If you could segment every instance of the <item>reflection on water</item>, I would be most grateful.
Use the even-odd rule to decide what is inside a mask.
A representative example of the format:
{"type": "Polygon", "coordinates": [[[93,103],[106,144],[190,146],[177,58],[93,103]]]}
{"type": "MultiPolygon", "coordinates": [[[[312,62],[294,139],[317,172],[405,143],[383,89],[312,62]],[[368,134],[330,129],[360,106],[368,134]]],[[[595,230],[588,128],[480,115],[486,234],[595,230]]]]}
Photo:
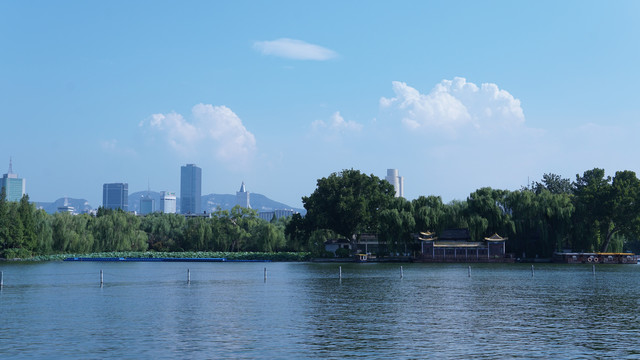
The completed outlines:
{"type": "Polygon", "coordinates": [[[528,264],[472,264],[471,277],[466,264],[347,264],[271,263],[53,263],[1,263],[5,286],[0,292],[0,353],[3,357],[126,358],[335,358],[354,357],[389,358],[640,358],[639,336],[640,268],[634,265],[598,265],[594,276],[590,265],[536,265],[534,276],[528,264]],[[104,270],[104,287],[99,287],[99,271],[104,270]],[[187,267],[191,274],[191,284],[187,283],[187,267]],[[342,280],[338,276],[338,266],[342,266],[342,280]],[[400,278],[400,265],[404,270],[404,277],[400,278]],[[269,277],[264,281],[264,267],[269,277]]]}

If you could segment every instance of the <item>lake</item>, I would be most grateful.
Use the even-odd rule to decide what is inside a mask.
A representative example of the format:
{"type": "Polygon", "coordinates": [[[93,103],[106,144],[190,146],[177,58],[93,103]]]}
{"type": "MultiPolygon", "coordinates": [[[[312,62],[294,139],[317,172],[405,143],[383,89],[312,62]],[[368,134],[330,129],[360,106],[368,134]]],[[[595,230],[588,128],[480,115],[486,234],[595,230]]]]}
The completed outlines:
{"type": "Polygon", "coordinates": [[[192,359],[229,358],[235,359],[364,358],[418,359],[423,358],[519,358],[526,359],[631,358],[640,359],[640,265],[596,265],[595,276],[590,265],[536,264],[533,277],[530,264],[470,264],[443,264],[201,263],[130,263],[64,262],[25,263],[0,262],[4,283],[0,296],[0,353],[2,358],[65,358],[88,359],[117,358],[188,358],[192,359]],[[100,270],[103,270],[104,285],[100,287],[100,270]],[[187,270],[192,280],[187,284],[187,270]]]}

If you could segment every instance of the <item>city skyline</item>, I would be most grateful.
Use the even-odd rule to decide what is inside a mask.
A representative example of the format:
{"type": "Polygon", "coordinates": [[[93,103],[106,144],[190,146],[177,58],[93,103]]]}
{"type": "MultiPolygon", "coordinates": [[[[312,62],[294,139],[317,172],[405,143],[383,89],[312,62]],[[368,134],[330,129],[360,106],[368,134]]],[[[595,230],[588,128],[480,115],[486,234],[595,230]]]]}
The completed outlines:
{"type": "Polygon", "coordinates": [[[178,167],[191,162],[206,170],[201,193],[234,193],[244,180],[253,193],[266,194],[299,209],[303,198],[314,192],[317,180],[349,168],[384,178],[386,168],[398,169],[404,179],[404,197],[411,200],[423,195],[440,195],[444,201],[462,200],[481,187],[516,190],[550,172],[574,180],[576,174],[598,167],[612,176],[619,170],[640,171],[635,135],[640,131],[639,71],[640,3],[636,1],[488,2],[409,1],[398,4],[373,0],[366,4],[329,1],[314,4],[289,1],[245,4],[196,1],[187,3],[135,3],[118,1],[104,3],[64,2],[60,3],[0,2],[0,48],[0,107],[4,112],[0,159],[13,158],[14,170],[25,180],[31,201],[51,202],[60,197],[85,198],[94,206],[101,204],[99,188],[105,183],[126,181],[131,189],[152,188],[180,193],[178,167]]]}

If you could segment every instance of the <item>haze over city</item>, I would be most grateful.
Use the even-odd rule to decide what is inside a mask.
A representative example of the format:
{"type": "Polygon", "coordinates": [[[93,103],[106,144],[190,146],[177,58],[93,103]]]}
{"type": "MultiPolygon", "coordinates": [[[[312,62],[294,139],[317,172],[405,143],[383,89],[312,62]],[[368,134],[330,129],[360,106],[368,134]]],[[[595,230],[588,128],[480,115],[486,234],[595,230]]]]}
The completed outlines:
{"type": "Polygon", "coordinates": [[[436,2],[246,2],[17,2],[0,1],[0,106],[3,110],[0,173],[5,173],[12,157],[14,171],[27,180],[26,189],[32,201],[51,201],[64,196],[87,199],[95,208],[101,204],[103,183],[127,182],[130,192],[148,189],[179,192],[180,166],[192,162],[202,168],[202,193],[234,194],[244,180],[248,190],[298,208],[302,198],[314,191],[317,179],[350,167],[383,178],[391,167],[404,177],[404,196],[410,200],[422,195],[441,195],[444,201],[463,198],[482,186],[514,190],[551,172],[569,178],[598,166],[612,175],[619,170],[639,171],[636,141],[639,128],[640,1],[436,2]]]}

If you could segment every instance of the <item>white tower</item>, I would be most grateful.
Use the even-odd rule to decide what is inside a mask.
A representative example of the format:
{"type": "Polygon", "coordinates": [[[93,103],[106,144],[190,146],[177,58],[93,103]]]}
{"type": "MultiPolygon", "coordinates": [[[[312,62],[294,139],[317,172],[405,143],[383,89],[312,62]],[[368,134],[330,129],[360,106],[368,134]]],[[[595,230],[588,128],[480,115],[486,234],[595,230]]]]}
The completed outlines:
{"type": "Polygon", "coordinates": [[[246,191],[246,187],[244,182],[242,182],[240,190],[236,193],[236,204],[244,208],[251,208],[250,205],[250,196],[249,192],[246,191]]]}
{"type": "Polygon", "coordinates": [[[404,197],[403,186],[404,188],[404,178],[400,176],[398,176],[398,170],[396,169],[387,169],[387,175],[385,178],[388,182],[394,186],[395,192],[395,197],[404,197]]]}

